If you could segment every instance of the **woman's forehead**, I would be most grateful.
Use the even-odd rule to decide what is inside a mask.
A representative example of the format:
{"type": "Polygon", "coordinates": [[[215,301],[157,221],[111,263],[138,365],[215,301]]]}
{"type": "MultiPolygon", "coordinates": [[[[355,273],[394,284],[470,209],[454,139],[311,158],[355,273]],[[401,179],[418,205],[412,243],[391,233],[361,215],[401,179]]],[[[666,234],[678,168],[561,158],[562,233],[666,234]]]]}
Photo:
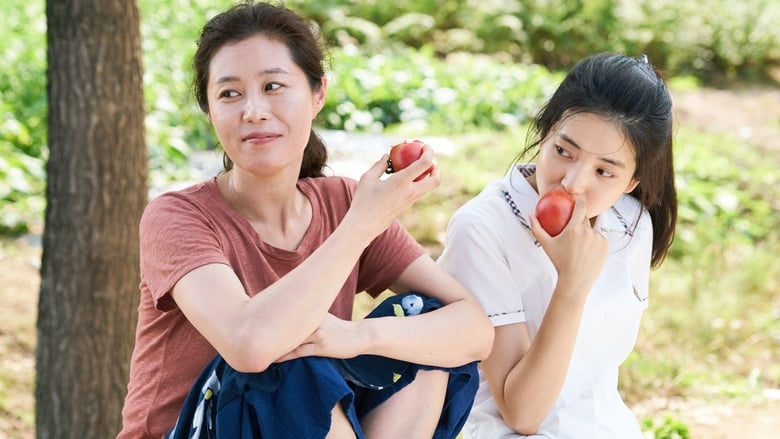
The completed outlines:
{"type": "Polygon", "coordinates": [[[619,121],[609,119],[593,113],[576,113],[566,117],[560,121],[551,133],[556,140],[563,141],[584,152],[595,155],[604,156],[624,156],[634,158],[634,148],[619,121]]]}

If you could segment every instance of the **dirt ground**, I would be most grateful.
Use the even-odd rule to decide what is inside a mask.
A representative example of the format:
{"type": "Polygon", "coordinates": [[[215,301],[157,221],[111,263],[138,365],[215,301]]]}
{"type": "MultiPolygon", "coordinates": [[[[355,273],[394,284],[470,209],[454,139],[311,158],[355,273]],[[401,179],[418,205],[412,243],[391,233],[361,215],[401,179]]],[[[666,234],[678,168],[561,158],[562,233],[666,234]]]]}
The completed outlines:
{"type": "Polygon", "coordinates": [[[756,146],[775,150],[780,149],[780,87],[772,88],[748,88],[736,90],[723,90],[703,89],[689,92],[675,93],[673,99],[679,126],[689,126],[705,132],[729,134],[736,136],[756,146]]]}
{"type": "MultiPolygon", "coordinates": [[[[0,242],[0,308],[3,317],[0,322],[0,438],[29,438],[34,436],[33,427],[34,400],[33,396],[35,319],[39,285],[40,247],[35,237],[0,242]]],[[[704,131],[735,135],[759,147],[770,149],[780,149],[780,87],[759,89],[723,90],[707,89],[674,94],[678,124],[691,126],[704,131]]],[[[737,404],[726,401],[678,401],[668,400],[648,401],[635,408],[638,414],[672,413],[687,424],[693,439],[721,439],[739,437],[758,439],[780,437],[780,395],[769,392],[754,402],[737,404]]]]}

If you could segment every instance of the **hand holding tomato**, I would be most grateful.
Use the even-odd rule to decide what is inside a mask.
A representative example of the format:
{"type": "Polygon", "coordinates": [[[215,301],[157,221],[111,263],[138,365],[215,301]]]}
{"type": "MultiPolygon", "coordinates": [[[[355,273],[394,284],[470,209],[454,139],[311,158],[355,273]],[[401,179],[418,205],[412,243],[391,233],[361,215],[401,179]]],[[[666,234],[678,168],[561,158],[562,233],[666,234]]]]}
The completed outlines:
{"type": "Polygon", "coordinates": [[[573,197],[566,191],[559,189],[555,189],[542,196],[536,205],[535,214],[540,224],[549,235],[553,237],[561,233],[571,218],[575,203],[573,197]]]}
{"type": "Polygon", "coordinates": [[[431,162],[433,153],[428,146],[424,147],[422,157],[406,169],[399,172],[399,178],[382,178],[388,167],[388,154],[383,154],[360,178],[352,198],[350,207],[339,228],[344,226],[352,236],[357,235],[366,236],[371,239],[386,229],[397,218],[429,192],[437,187],[440,183],[437,166],[431,162]],[[413,178],[424,172],[428,167],[432,167],[429,176],[416,183],[411,182],[413,178]]]}
{"type": "Polygon", "coordinates": [[[542,196],[537,204],[534,215],[530,216],[532,231],[558,273],[555,294],[584,302],[603,267],[609,250],[609,245],[605,237],[593,227],[585,214],[587,208],[583,199],[576,199],[564,190],[553,190],[542,196]]]}
{"type": "MultiPolygon", "coordinates": [[[[387,173],[397,172],[405,168],[422,156],[423,152],[424,142],[416,139],[411,141],[405,141],[395,145],[391,148],[387,165],[387,173]]],[[[431,167],[414,179],[415,183],[431,173],[434,168],[431,167]]]]}

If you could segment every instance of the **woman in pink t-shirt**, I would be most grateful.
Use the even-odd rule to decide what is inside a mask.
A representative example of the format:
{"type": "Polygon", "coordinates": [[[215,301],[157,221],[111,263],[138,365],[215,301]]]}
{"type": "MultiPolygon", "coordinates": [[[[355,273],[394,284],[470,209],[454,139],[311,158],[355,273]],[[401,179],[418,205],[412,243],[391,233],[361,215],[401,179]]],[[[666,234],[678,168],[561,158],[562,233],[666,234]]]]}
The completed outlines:
{"type": "MultiPolygon", "coordinates": [[[[343,381],[348,395],[336,402],[312,403],[321,394],[295,395],[301,402],[297,416],[284,422],[295,424],[325,419],[324,437],[453,437],[458,432],[441,433],[441,424],[453,387],[451,370],[487,358],[494,331],[480,306],[454,278],[438,267],[397,221],[397,217],[439,184],[439,173],[428,145],[418,161],[384,179],[387,156],[382,157],[357,181],[323,175],[328,152],[311,125],[324,104],[327,87],[322,51],[309,23],[286,8],[260,3],[239,5],[212,18],[202,30],[194,58],[196,99],[208,117],[225,152],[225,171],[213,179],[154,199],[146,209],[141,224],[141,301],[137,334],[120,437],[161,437],[173,428],[187,393],[214,356],[234,373],[272,377],[299,369],[278,367],[304,361],[316,370],[305,379],[329,378],[331,384],[343,381]],[[360,390],[338,375],[340,363],[320,363],[310,359],[350,359],[367,354],[423,366],[380,400],[370,396],[372,409],[356,414],[351,390],[360,390]],[[364,290],[376,296],[387,288],[399,293],[413,291],[442,305],[416,315],[405,308],[389,307],[391,316],[351,321],[353,295],[364,290]],[[415,182],[416,177],[432,167],[430,175],[415,182]]],[[[206,376],[201,404],[221,389],[206,376]]],[[[265,422],[280,413],[259,413],[260,428],[265,422]]]]}

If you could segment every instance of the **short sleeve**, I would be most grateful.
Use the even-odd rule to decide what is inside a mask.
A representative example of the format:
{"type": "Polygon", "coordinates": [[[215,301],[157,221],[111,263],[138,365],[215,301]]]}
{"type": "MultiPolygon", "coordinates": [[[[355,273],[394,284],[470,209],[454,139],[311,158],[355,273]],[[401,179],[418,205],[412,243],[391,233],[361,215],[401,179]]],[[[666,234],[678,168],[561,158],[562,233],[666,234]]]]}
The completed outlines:
{"type": "Polygon", "coordinates": [[[361,256],[358,283],[358,290],[368,292],[371,296],[376,297],[396,281],[407,267],[415,260],[426,253],[425,249],[411,236],[398,220],[395,220],[387,230],[374,239],[361,256]]]}
{"type": "Polygon", "coordinates": [[[140,242],[141,288],[149,291],[158,310],[165,311],[175,308],[175,304],[169,294],[174,285],[186,274],[198,267],[212,263],[220,263],[229,264],[216,238],[214,229],[207,217],[201,214],[198,208],[186,200],[172,194],[164,194],[152,201],[143,212],[139,230],[140,242]]]}
{"type": "Polygon", "coordinates": [[[466,205],[454,215],[448,226],[444,251],[436,262],[457,279],[476,297],[495,326],[500,326],[525,321],[524,305],[520,291],[512,274],[502,238],[495,224],[495,215],[491,215],[489,210],[478,210],[466,205]]]}

